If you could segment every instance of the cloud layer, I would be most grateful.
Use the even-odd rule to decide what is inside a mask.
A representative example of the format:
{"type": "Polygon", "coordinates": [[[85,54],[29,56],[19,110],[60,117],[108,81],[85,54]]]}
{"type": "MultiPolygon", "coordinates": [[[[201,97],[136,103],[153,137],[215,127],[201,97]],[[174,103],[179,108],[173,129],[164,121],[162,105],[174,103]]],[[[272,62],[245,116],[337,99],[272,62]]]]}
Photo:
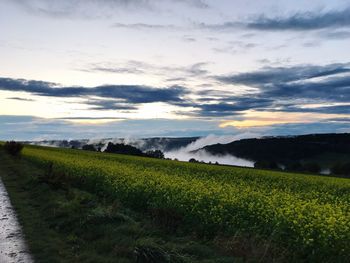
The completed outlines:
{"type": "MultiPolygon", "coordinates": [[[[0,78],[0,90],[19,92],[24,92],[35,95],[62,98],[84,98],[86,105],[95,110],[115,110],[120,111],[137,110],[139,105],[160,102],[177,106],[184,109],[189,107],[194,108],[192,112],[183,112],[178,114],[194,117],[227,117],[231,116],[240,117],[245,111],[253,110],[262,112],[267,111],[297,112],[302,113],[349,114],[350,96],[350,63],[344,63],[330,64],[321,66],[313,65],[299,65],[288,67],[265,67],[255,71],[216,76],[209,76],[208,71],[202,68],[203,64],[199,63],[187,68],[177,70],[193,76],[205,75],[209,82],[218,82],[230,88],[245,87],[250,89],[249,93],[242,92],[234,95],[216,90],[208,90],[194,91],[182,86],[176,85],[168,87],[159,88],[140,85],[104,85],[92,87],[67,87],[48,82],[6,78],[0,78]]],[[[171,70],[175,71],[175,68],[165,68],[163,74],[170,74],[171,70]]],[[[10,99],[21,99],[17,95],[10,99]]]]}
{"type": "Polygon", "coordinates": [[[271,18],[264,16],[259,17],[253,21],[246,24],[248,28],[259,30],[301,30],[301,31],[322,29],[329,28],[350,27],[350,7],[342,10],[333,10],[328,12],[322,13],[311,12],[301,13],[297,13],[290,16],[284,17],[277,17],[271,18]]]}
{"type": "Polygon", "coordinates": [[[0,78],[0,90],[15,91],[26,92],[35,95],[50,97],[61,97],[66,98],[70,97],[77,98],[82,98],[97,97],[100,99],[91,99],[86,103],[89,105],[93,105],[95,109],[134,109],[135,105],[145,103],[163,102],[171,104],[174,103],[178,104],[184,101],[182,97],[189,93],[186,89],[180,86],[174,86],[167,88],[155,88],[146,86],[132,85],[105,85],[93,87],[62,87],[55,83],[39,81],[5,78],[0,78]]]}

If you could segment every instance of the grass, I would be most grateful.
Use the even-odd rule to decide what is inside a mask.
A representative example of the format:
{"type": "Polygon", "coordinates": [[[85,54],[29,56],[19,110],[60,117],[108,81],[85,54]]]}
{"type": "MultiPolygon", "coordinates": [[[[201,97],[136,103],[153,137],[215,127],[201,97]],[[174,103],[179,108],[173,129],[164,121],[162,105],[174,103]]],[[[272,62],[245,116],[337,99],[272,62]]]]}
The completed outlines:
{"type": "Polygon", "coordinates": [[[57,180],[52,176],[48,176],[47,171],[21,158],[12,158],[0,150],[0,175],[4,182],[17,213],[30,249],[37,263],[38,262],[179,262],[240,262],[239,258],[230,256],[230,250],[219,249],[217,242],[200,239],[191,233],[175,233],[170,229],[157,226],[159,221],[148,214],[129,209],[118,200],[112,200],[100,197],[93,193],[73,186],[67,181],[57,180]]]}

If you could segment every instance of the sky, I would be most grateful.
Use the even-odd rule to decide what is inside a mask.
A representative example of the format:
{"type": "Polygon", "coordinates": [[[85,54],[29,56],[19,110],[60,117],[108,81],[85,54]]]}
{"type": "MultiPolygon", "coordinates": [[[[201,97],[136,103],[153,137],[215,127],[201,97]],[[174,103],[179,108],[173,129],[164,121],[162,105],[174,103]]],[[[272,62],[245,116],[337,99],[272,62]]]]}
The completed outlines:
{"type": "Polygon", "coordinates": [[[127,137],[233,135],[248,137],[268,135],[289,135],[313,133],[350,132],[350,0],[325,1],[275,0],[254,1],[246,0],[0,0],[0,139],[28,140],[127,137]]]}

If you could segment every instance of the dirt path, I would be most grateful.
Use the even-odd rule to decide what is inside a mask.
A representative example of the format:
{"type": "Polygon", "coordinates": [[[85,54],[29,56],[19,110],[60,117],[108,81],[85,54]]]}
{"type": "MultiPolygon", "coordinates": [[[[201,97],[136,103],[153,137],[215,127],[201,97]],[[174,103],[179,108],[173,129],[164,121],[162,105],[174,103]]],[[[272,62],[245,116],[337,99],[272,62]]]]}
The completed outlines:
{"type": "Polygon", "coordinates": [[[24,241],[20,226],[17,220],[15,212],[11,204],[6,190],[0,177],[0,263],[32,263],[33,261],[28,251],[24,241]]]}

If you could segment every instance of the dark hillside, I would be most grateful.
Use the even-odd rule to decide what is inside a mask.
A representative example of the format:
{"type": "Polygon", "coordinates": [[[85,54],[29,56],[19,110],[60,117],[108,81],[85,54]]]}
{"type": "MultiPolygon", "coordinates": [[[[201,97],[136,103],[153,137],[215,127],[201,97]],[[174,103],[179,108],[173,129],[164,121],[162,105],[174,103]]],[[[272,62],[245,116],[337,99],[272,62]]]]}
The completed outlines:
{"type": "Polygon", "coordinates": [[[217,144],[204,147],[204,149],[212,154],[229,154],[256,161],[275,161],[280,162],[301,160],[324,154],[328,154],[330,153],[350,155],[350,133],[345,133],[343,134],[315,134],[287,137],[268,137],[257,139],[244,139],[225,144],[217,144]]]}

